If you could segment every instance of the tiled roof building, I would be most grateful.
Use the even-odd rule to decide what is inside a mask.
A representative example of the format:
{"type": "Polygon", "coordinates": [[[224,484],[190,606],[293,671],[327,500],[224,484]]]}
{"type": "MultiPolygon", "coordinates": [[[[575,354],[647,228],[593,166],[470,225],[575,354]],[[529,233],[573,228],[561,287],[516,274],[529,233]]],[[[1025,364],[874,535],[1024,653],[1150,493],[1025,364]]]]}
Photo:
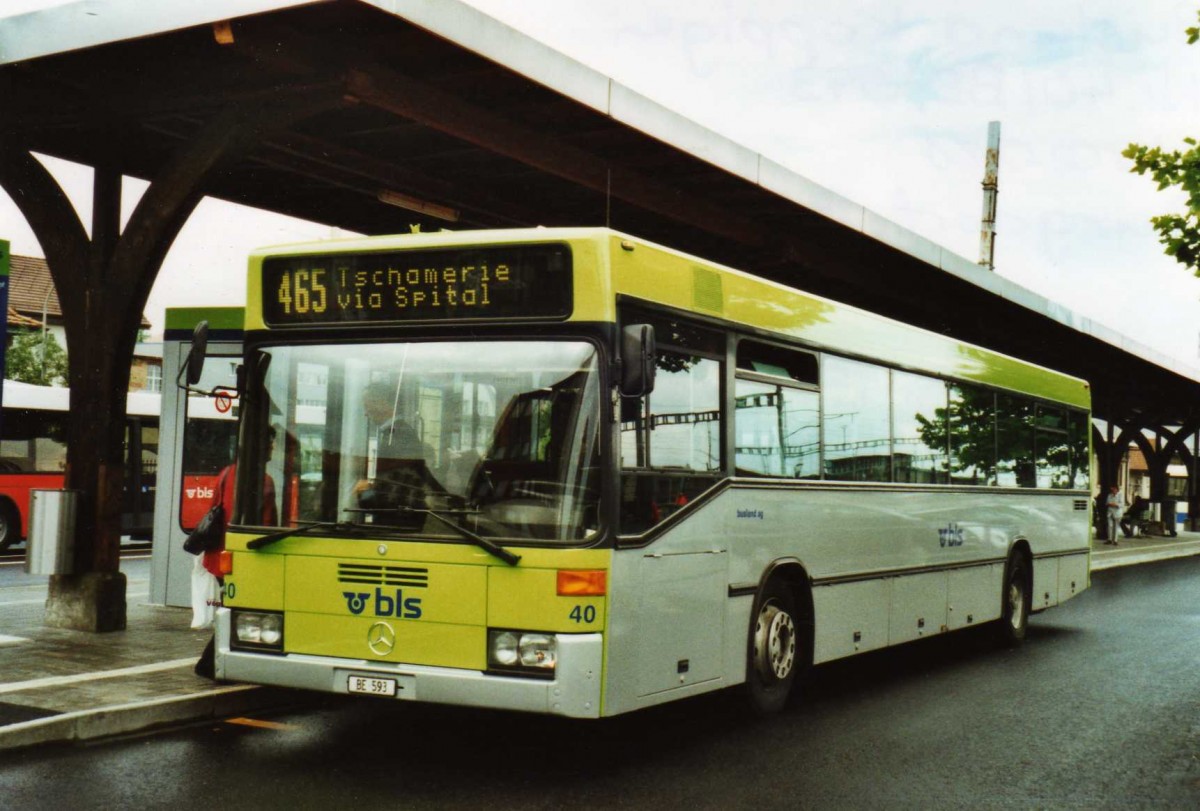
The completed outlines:
{"type": "MultiPolygon", "coordinates": [[[[61,326],[63,322],[62,311],[46,261],[40,258],[15,255],[10,256],[9,300],[8,324],[12,326],[29,327],[41,327],[44,312],[47,325],[61,326]]],[[[143,329],[149,328],[150,324],[143,315],[141,323],[143,329]]]]}

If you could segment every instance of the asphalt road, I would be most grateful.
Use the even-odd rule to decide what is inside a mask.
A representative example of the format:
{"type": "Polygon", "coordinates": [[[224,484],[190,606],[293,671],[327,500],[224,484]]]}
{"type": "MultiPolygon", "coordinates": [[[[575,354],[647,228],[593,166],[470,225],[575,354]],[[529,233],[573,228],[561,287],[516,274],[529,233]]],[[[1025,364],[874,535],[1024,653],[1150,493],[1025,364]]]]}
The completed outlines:
{"type": "Polygon", "coordinates": [[[27,750],[0,760],[0,806],[25,809],[140,807],[155,808],[565,808],[1188,808],[1200,808],[1200,557],[1095,573],[1091,590],[1068,604],[1034,618],[1026,645],[1016,650],[995,650],[979,632],[952,635],[815,669],[800,704],[765,722],[744,715],[734,694],[710,696],[616,719],[585,722],[374,701],[329,699],[273,718],[241,719],[91,745],[27,750]]]}

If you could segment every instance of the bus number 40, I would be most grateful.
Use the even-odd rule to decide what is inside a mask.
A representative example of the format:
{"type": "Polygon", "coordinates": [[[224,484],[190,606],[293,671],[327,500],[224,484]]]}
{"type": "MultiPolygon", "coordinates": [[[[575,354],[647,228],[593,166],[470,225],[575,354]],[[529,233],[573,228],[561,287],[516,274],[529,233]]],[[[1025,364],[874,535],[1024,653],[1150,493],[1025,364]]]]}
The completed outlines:
{"type": "Polygon", "coordinates": [[[585,606],[575,605],[568,617],[578,623],[593,623],[596,618],[596,607],[591,605],[585,606]]]}

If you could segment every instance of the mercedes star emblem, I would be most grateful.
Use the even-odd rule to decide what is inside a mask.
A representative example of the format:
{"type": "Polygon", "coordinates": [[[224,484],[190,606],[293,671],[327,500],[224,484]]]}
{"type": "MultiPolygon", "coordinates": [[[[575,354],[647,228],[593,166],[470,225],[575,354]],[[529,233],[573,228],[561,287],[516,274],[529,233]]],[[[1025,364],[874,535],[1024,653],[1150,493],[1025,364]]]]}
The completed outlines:
{"type": "Polygon", "coordinates": [[[373,624],[368,631],[367,642],[370,649],[378,656],[385,656],[391,653],[395,645],[395,633],[392,627],[386,622],[379,621],[373,624]]]}

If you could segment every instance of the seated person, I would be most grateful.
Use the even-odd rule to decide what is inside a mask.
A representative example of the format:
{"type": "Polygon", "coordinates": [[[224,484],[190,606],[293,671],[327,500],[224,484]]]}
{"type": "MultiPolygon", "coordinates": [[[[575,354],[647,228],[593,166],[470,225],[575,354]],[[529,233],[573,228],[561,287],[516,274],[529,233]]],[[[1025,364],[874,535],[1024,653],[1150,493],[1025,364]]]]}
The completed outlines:
{"type": "Polygon", "coordinates": [[[1148,505],[1145,499],[1137,495],[1129,508],[1124,514],[1119,523],[1123,534],[1125,538],[1133,537],[1137,528],[1140,534],[1148,505]]]}
{"type": "Polygon", "coordinates": [[[425,496],[432,482],[426,467],[427,450],[414,429],[399,413],[397,392],[386,381],[374,381],[364,391],[363,406],[370,425],[377,426],[374,430],[376,455],[375,474],[373,479],[366,477],[367,460],[363,459],[364,477],[355,486],[354,491],[361,507],[380,511],[376,514],[376,522],[413,527],[423,525],[424,516],[408,513],[403,508],[422,510],[427,508],[425,496]]]}

